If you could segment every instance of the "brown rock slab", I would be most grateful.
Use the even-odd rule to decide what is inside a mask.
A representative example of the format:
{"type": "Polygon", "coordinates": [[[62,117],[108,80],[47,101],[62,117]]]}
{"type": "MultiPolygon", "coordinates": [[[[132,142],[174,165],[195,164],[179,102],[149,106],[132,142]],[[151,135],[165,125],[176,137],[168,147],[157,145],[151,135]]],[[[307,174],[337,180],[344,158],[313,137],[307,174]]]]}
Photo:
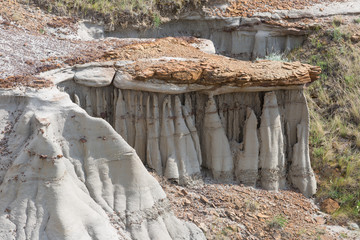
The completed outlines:
{"type": "Polygon", "coordinates": [[[186,198],[184,198],[183,197],[182,202],[184,206],[189,206],[191,203],[191,201],[186,198]]]}
{"type": "Polygon", "coordinates": [[[328,198],[329,199],[325,199],[320,205],[321,212],[322,211],[326,213],[331,214],[333,213],[340,208],[340,205],[335,200],[328,198]]]}
{"type": "Polygon", "coordinates": [[[123,59],[130,60],[128,64],[116,66],[120,72],[126,73],[129,79],[145,82],[146,81],[160,80],[165,83],[184,84],[189,84],[193,83],[201,85],[211,86],[228,85],[240,87],[249,87],[253,86],[257,87],[302,85],[317,80],[321,72],[320,67],[313,66],[296,62],[289,63],[285,62],[263,60],[254,62],[244,61],[233,59],[218,55],[210,54],[201,51],[182,39],[168,37],[151,42],[137,43],[114,50],[112,54],[117,56],[119,60],[123,59]],[[135,47],[142,44],[142,48],[135,47]],[[156,50],[162,49],[161,53],[156,50]]]}
{"type": "Polygon", "coordinates": [[[262,218],[269,218],[270,216],[263,214],[259,213],[258,215],[257,213],[257,217],[262,218]]]}

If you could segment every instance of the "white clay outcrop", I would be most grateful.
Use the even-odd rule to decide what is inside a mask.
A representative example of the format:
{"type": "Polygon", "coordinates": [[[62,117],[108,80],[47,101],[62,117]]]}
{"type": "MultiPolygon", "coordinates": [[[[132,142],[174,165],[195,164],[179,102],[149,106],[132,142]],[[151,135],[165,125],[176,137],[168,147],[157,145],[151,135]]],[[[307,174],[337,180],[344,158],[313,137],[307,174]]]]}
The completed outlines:
{"type": "Polygon", "coordinates": [[[301,122],[297,127],[298,141],[294,146],[293,150],[293,154],[292,163],[290,167],[290,171],[289,173],[292,184],[298,188],[304,195],[308,196],[312,196],[316,191],[316,183],[315,176],[311,167],[310,160],[308,145],[308,130],[309,126],[305,122],[301,122]]]}
{"type": "Polygon", "coordinates": [[[147,102],[146,106],[147,110],[146,114],[147,118],[147,149],[146,154],[147,152],[146,160],[149,167],[153,169],[160,175],[162,175],[162,166],[160,150],[160,122],[158,99],[156,95],[152,96],[149,95],[147,98],[147,102]]]}
{"type": "Polygon", "coordinates": [[[197,145],[192,136],[190,132],[191,131],[188,127],[185,122],[185,118],[182,110],[182,106],[179,97],[175,96],[174,110],[175,139],[176,157],[179,161],[179,171],[181,176],[191,176],[200,173],[200,161],[198,158],[199,154],[197,152],[197,145]]]}
{"type": "MultiPolygon", "coordinates": [[[[319,79],[320,69],[306,64],[263,61],[245,62],[199,51],[184,39],[167,38],[131,43],[105,53],[98,62],[72,66],[43,73],[38,76],[15,80],[18,88],[6,81],[2,86],[10,89],[0,90],[0,239],[8,240],[63,239],[69,240],[160,239],[205,239],[203,232],[193,224],[181,221],[174,216],[165,194],[158,183],[147,171],[146,166],[154,170],[159,175],[183,184],[189,183],[207,170],[218,180],[235,180],[243,184],[277,190],[293,186],[309,197],[316,192],[316,182],[310,163],[308,142],[309,120],[306,100],[303,93],[303,85],[319,79]],[[115,60],[101,63],[105,58],[115,60]]],[[[212,44],[195,40],[200,48],[213,53],[212,44]]],[[[256,52],[263,52],[263,36],[259,33],[259,41],[255,42],[256,52]]]]}
{"type": "Polygon", "coordinates": [[[163,101],[162,108],[161,126],[160,135],[161,157],[163,165],[165,168],[165,176],[170,179],[179,179],[178,165],[178,161],[176,161],[176,157],[174,137],[175,132],[173,118],[173,112],[171,106],[171,98],[167,95],[163,101]]]}
{"type": "MultiPolygon", "coordinates": [[[[70,239],[96,239],[103,240],[128,239],[205,239],[202,233],[195,225],[178,220],[172,214],[164,192],[154,178],[150,176],[136,153],[112,127],[104,120],[91,117],[82,109],[70,101],[70,97],[54,88],[23,92],[15,90],[0,90],[0,137],[1,141],[0,145],[0,239],[70,239]]],[[[80,96],[80,104],[84,102],[84,97],[80,96]]],[[[104,102],[102,98],[95,98],[99,101],[104,102]]],[[[123,114],[120,108],[118,113],[123,114]]]]}

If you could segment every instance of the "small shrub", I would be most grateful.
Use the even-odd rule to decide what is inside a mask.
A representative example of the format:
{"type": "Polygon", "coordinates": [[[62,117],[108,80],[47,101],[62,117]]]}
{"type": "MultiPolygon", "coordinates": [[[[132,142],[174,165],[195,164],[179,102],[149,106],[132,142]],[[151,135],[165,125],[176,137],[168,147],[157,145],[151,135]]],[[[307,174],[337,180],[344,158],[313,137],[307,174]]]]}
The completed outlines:
{"type": "Polygon", "coordinates": [[[332,24],[334,27],[339,27],[342,23],[343,25],[343,20],[338,18],[334,18],[332,24]]]}
{"type": "Polygon", "coordinates": [[[289,62],[288,61],[288,60],[283,54],[277,53],[271,53],[271,54],[265,57],[265,59],[273,61],[289,62]]]}
{"type": "Polygon", "coordinates": [[[324,47],[324,46],[322,42],[318,40],[316,46],[319,50],[320,49],[324,47]]]}
{"type": "Polygon", "coordinates": [[[346,83],[346,84],[350,85],[354,85],[355,81],[355,76],[353,75],[346,75],[344,78],[344,79],[346,83]]]}
{"type": "Polygon", "coordinates": [[[268,227],[270,228],[277,229],[281,229],[285,227],[285,226],[288,222],[288,221],[285,217],[281,215],[276,215],[278,216],[275,216],[272,220],[267,222],[268,227]]]}
{"type": "Polygon", "coordinates": [[[341,31],[337,28],[336,27],[333,31],[332,36],[333,40],[337,42],[341,41],[343,39],[341,31]]]}
{"type": "Polygon", "coordinates": [[[153,17],[153,24],[155,28],[158,28],[161,24],[161,18],[159,14],[154,14],[153,17]]]}

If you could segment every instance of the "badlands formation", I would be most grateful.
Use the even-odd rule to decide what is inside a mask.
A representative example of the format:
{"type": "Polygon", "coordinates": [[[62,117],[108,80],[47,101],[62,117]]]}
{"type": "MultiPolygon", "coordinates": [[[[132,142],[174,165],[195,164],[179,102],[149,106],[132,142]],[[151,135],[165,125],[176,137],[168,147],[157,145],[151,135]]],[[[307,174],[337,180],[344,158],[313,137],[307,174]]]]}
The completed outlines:
{"type": "Polygon", "coordinates": [[[236,179],[239,183],[271,190],[283,189],[293,186],[307,196],[314,195],[316,188],[315,177],[310,165],[308,142],[308,132],[309,122],[307,104],[303,94],[304,85],[317,79],[321,69],[305,64],[262,61],[253,63],[236,60],[212,54],[214,48],[209,41],[168,38],[134,43],[107,53],[107,62],[96,62],[49,71],[38,75],[51,86],[41,89],[4,89],[0,91],[0,160],[0,239],[205,239],[203,233],[194,224],[178,220],[173,214],[165,194],[158,183],[146,170],[145,165],[169,179],[185,184],[207,172],[216,179],[223,180],[236,179]]]}
{"type": "MultiPolygon", "coordinates": [[[[325,219],[316,215],[315,205],[297,192],[309,197],[316,193],[316,183],[309,156],[309,117],[304,87],[319,78],[320,68],[297,62],[241,61],[213,54],[218,53],[247,60],[288,51],[301,45],[310,28],[316,28],[320,22],[332,21],[330,16],[360,14],[360,1],[332,1],[304,9],[269,10],[243,15],[242,4],[225,6],[224,11],[208,15],[194,12],[145,31],[130,28],[105,31],[104,26],[86,22],[81,23],[76,36],[65,31],[72,19],[53,18],[49,23],[41,14],[32,14],[39,17],[34,26],[25,18],[16,21],[32,30],[35,34],[6,21],[6,17],[0,16],[0,43],[2,47],[0,54],[0,100],[0,239],[178,239],[193,239],[218,238],[212,228],[216,224],[220,233],[230,227],[244,238],[254,239],[270,237],[277,240],[276,230],[263,233],[270,220],[282,212],[290,222],[280,237],[291,239],[299,237],[298,233],[304,231],[303,239],[308,239],[321,233],[320,226],[324,225],[325,219]],[[118,40],[110,37],[155,37],[178,36],[178,38],[118,40]],[[164,186],[167,196],[152,174],[168,184],[164,186]],[[195,195],[188,186],[195,186],[202,195],[195,195]],[[195,36],[213,40],[204,40],[180,36],[195,36]],[[251,212],[248,207],[260,208],[259,212],[251,212]],[[54,24],[60,24],[58,29],[51,29],[54,24]],[[283,189],[297,189],[294,191],[276,191],[283,189]],[[227,225],[230,220],[238,226],[227,225]],[[41,30],[51,34],[37,34],[41,30]],[[93,38],[105,38],[98,41],[93,38]]],[[[17,5],[13,10],[19,13],[17,5]]],[[[0,2],[4,10],[5,2],[0,2]]]]}
{"type": "Polygon", "coordinates": [[[310,164],[308,145],[308,129],[309,123],[307,105],[303,93],[304,84],[309,83],[317,79],[320,72],[319,68],[304,64],[262,61],[253,63],[240,61],[203,52],[195,48],[209,52],[213,49],[211,42],[195,40],[190,44],[182,39],[167,38],[140,43],[134,43],[108,54],[117,61],[90,63],[52,71],[40,75],[46,79],[55,83],[60,90],[69,94],[71,99],[91,116],[105,119],[135,151],[144,164],[161,175],[184,184],[201,175],[201,170],[208,170],[215,179],[236,179],[241,183],[253,186],[259,185],[267,190],[278,190],[293,185],[307,196],[314,195],[316,188],[316,182],[310,164]]]}
{"type": "Polygon", "coordinates": [[[85,109],[89,115],[105,119],[135,151],[144,164],[159,174],[183,184],[201,176],[201,170],[208,170],[215,179],[224,180],[236,179],[240,183],[252,186],[258,185],[267,190],[278,190],[293,186],[307,196],[312,196],[316,190],[316,182],[310,163],[308,144],[308,130],[309,124],[307,104],[303,92],[304,85],[317,79],[320,72],[319,68],[304,64],[262,61],[253,63],[236,60],[211,54],[213,48],[210,41],[190,40],[191,44],[182,39],[167,38],[163,39],[131,44],[108,54],[117,61],[85,64],[45,73],[40,76],[55,83],[61,91],[68,93],[74,103],[85,109]]]}

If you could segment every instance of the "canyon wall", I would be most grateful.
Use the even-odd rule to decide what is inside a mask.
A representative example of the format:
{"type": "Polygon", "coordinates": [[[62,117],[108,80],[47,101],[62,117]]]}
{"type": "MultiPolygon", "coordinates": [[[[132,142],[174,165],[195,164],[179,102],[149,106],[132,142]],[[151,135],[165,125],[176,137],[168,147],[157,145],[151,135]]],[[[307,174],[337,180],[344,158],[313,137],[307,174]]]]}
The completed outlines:
{"type": "Polygon", "coordinates": [[[302,9],[273,9],[267,8],[248,14],[246,4],[241,11],[225,11],[229,4],[216,5],[218,9],[206,8],[185,12],[174,20],[163,18],[160,26],[152,28],[117,27],[116,29],[107,26],[92,23],[88,21],[82,22],[79,27],[78,33],[81,38],[85,40],[99,39],[108,37],[125,38],[158,38],[171,36],[176,37],[190,36],[201,38],[209,39],[214,43],[217,53],[233,57],[244,60],[253,60],[274,54],[279,55],[301,46],[310,30],[318,28],[321,22],[326,21],[332,16],[341,15],[352,15],[360,13],[360,5],[359,1],[353,0],[335,1],[327,3],[320,2],[302,9]],[[308,19],[316,19],[316,21],[311,21],[308,19]]]}

